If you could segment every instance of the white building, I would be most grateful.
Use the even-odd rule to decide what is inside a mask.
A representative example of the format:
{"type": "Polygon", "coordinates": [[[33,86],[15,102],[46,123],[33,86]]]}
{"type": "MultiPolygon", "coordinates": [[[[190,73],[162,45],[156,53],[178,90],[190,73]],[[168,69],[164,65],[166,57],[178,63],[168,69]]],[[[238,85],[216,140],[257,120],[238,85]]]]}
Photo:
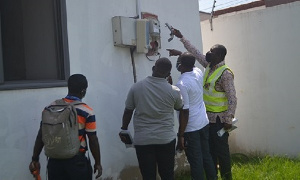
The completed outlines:
{"type": "MultiPolygon", "coordinates": [[[[89,82],[89,86],[85,100],[96,112],[98,138],[100,142],[103,168],[103,178],[124,179],[128,177],[137,177],[139,173],[134,149],[126,149],[119,139],[118,134],[120,130],[125,98],[129,89],[134,82],[133,69],[130,48],[114,46],[112,24],[112,16],[135,17],[139,11],[155,14],[160,22],[160,42],[161,49],[158,50],[162,57],[168,57],[167,48],[182,49],[181,43],[176,39],[168,43],[170,31],[163,25],[167,22],[193,37],[193,43],[202,49],[202,41],[199,35],[200,30],[197,0],[182,1],[178,0],[154,0],[150,1],[142,0],[43,0],[4,0],[0,2],[1,20],[0,77],[0,135],[1,139],[0,148],[1,159],[0,166],[0,179],[9,180],[31,179],[33,175],[29,173],[28,166],[31,160],[34,143],[41,119],[41,112],[45,106],[55,99],[64,97],[67,93],[66,80],[70,74],[79,73],[85,74],[89,82]]],[[[158,56],[150,56],[148,61],[144,53],[133,52],[133,57],[135,64],[137,82],[152,73],[151,68],[158,56]]],[[[43,152],[40,157],[42,166],[41,173],[43,179],[46,175],[46,158],[43,152]]],[[[173,67],[172,74],[175,82],[179,75],[178,71],[173,67]]],[[[176,58],[171,58],[175,68],[176,58]]],[[[128,36],[132,35],[132,31],[128,31],[128,36]]],[[[123,32],[129,30],[124,28],[123,32]]],[[[132,132],[132,123],[130,128],[132,132]]]]}
{"type": "MultiPolygon", "coordinates": [[[[224,44],[228,50],[226,61],[235,74],[235,82],[237,90],[238,104],[236,115],[239,119],[238,127],[230,136],[232,152],[258,152],[294,156],[299,156],[300,143],[298,139],[300,126],[298,118],[299,106],[299,57],[300,5],[299,1],[291,0],[265,1],[269,6],[251,11],[221,15],[213,20],[213,32],[208,20],[200,23],[197,0],[182,1],[178,0],[155,0],[151,1],[141,0],[43,0],[1,0],[0,5],[1,18],[0,39],[0,135],[1,139],[0,146],[0,178],[6,180],[33,179],[27,168],[30,162],[34,143],[41,119],[41,110],[53,100],[65,96],[67,92],[66,79],[70,74],[79,73],[85,74],[89,82],[89,87],[84,101],[94,108],[96,114],[98,135],[100,143],[103,169],[103,179],[132,179],[140,177],[134,149],[126,149],[119,139],[118,134],[120,130],[125,98],[129,89],[134,82],[134,77],[138,81],[151,74],[151,69],[158,56],[149,56],[148,60],[144,53],[133,53],[132,58],[129,47],[114,46],[112,20],[113,16],[134,17],[142,11],[157,15],[160,25],[159,52],[163,58],[168,56],[166,48],[184,49],[178,38],[168,42],[170,31],[163,25],[167,22],[180,30],[198,48],[202,51],[202,40],[198,33],[202,31],[204,53],[215,43],[224,44]],[[294,2],[280,5],[274,4],[279,2],[294,2]]],[[[46,175],[46,158],[42,152],[40,159],[42,166],[41,173],[43,179],[46,175]]],[[[130,39],[135,29],[131,24],[124,31],[126,40],[130,39]]],[[[175,83],[179,74],[174,67],[171,74],[175,83]]],[[[180,159],[177,159],[176,168],[185,166],[184,162],[178,163],[180,159]]],[[[175,66],[176,58],[170,58],[175,66]]],[[[134,40],[125,43],[138,43],[134,40]]]]}

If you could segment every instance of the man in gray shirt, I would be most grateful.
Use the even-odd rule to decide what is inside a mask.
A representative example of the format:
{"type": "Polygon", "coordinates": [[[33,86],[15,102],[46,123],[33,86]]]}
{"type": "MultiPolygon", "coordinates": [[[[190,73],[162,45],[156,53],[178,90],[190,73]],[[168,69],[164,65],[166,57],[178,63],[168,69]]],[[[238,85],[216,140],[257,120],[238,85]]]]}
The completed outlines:
{"type": "MultiPolygon", "coordinates": [[[[156,179],[156,165],[158,168],[158,172],[162,180],[174,180],[174,160],[175,154],[176,134],[174,131],[174,110],[181,110],[183,105],[179,89],[176,86],[170,85],[166,79],[170,74],[172,64],[168,58],[161,58],[156,61],[155,66],[152,67],[152,76],[149,76],[132,86],[128,94],[125,104],[125,108],[123,116],[122,130],[127,130],[129,124],[134,111],[133,121],[134,125],[134,143],[140,170],[144,180],[151,180],[156,179]]],[[[184,129],[187,122],[180,121],[180,127],[184,126],[184,129]]]]}

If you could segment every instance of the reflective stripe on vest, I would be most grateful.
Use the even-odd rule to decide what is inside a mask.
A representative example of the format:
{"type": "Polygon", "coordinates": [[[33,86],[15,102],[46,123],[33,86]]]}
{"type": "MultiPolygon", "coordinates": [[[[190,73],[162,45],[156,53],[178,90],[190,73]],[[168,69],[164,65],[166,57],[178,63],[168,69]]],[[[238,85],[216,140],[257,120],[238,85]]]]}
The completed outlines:
{"type": "Polygon", "coordinates": [[[218,68],[208,77],[208,74],[210,70],[210,68],[208,65],[205,71],[205,75],[203,81],[203,98],[205,103],[206,109],[209,112],[222,112],[227,110],[228,108],[228,100],[225,94],[225,92],[220,92],[215,90],[215,85],[216,81],[220,78],[223,72],[227,69],[231,71],[232,72],[227,65],[224,65],[218,68]]]}

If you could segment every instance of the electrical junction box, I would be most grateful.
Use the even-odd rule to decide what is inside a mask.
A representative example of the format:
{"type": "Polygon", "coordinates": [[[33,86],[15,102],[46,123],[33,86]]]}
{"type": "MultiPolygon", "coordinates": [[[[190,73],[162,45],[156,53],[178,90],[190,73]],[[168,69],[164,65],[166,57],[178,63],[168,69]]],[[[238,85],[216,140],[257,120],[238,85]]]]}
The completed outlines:
{"type": "Polygon", "coordinates": [[[146,19],[139,19],[137,20],[136,21],[136,35],[137,41],[136,52],[139,53],[147,53],[149,48],[149,35],[150,37],[149,30],[149,21],[146,19]]]}
{"type": "Polygon", "coordinates": [[[151,36],[160,37],[160,22],[156,19],[150,19],[149,22],[149,32],[151,36]]]}
{"type": "Polygon", "coordinates": [[[112,18],[112,24],[113,36],[114,46],[125,47],[136,46],[136,19],[131,18],[127,17],[120,16],[116,16],[112,18]]]}

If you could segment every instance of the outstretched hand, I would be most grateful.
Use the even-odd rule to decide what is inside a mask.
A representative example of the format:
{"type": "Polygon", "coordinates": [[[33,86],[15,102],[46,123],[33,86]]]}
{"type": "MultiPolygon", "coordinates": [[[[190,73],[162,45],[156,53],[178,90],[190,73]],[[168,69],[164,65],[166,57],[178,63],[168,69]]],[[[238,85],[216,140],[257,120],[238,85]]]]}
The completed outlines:
{"type": "Polygon", "coordinates": [[[169,56],[179,56],[183,53],[181,51],[174,49],[167,49],[165,50],[169,51],[169,56]]]}
{"type": "Polygon", "coordinates": [[[182,38],[183,36],[179,30],[174,28],[172,28],[173,34],[178,38],[182,38]]]}

